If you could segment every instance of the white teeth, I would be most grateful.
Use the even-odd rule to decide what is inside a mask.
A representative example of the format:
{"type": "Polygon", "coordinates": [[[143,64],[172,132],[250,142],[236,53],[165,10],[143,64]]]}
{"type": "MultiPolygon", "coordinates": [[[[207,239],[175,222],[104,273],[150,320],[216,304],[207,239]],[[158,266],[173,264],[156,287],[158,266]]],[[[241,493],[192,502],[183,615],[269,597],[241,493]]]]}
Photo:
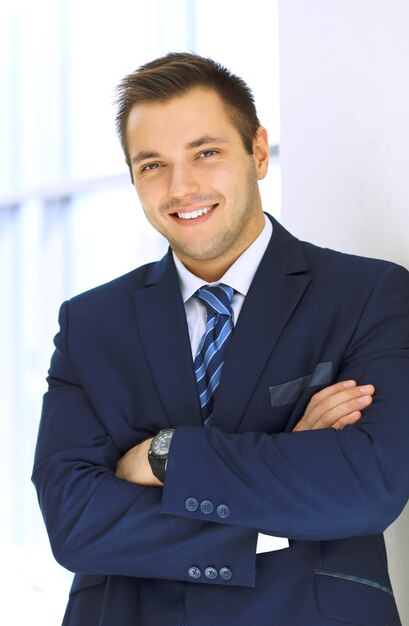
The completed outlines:
{"type": "Polygon", "coordinates": [[[178,217],[184,219],[193,219],[198,217],[207,213],[211,210],[212,207],[205,207],[194,211],[181,213],[177,213],[178,217]]]}

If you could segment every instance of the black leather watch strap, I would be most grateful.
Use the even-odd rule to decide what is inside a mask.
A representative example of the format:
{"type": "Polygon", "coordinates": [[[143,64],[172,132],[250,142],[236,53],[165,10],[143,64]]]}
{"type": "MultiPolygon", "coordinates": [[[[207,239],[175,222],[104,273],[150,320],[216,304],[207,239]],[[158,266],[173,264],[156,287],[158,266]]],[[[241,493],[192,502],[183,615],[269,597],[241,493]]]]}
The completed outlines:
{"type": "Polygon", "coordinates": [[[167,459],[158,459],[152,456],[148,456],[152,471],[155,477],[163,483],[165,482],[165,478],[166,468],[167,459]]]}

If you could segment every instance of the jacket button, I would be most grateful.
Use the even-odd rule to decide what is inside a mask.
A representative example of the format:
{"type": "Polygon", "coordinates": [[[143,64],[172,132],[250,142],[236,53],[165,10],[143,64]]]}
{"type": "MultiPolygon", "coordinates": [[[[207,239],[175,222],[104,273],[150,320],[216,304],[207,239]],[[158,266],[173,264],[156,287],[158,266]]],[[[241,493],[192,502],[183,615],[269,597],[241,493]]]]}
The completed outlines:
{"type": "Polygon", "coordinates": [[[208,500],[201,501],[200,508],[202,512],[202,513],[206,514],[206,515],[211,513],[213,510],[213,504],[212,502],[208,500]]]}
{"type": "Polygon", "coordinates": [[[222,504],[217,507],[217,515],[221,518],[223,519],[229,517],[230,515],[230,510],[228,506],[224,504],[222,504]]]}
{"type": "Polygon", "coordinates": [[[221,568],[219,573],[220,573],[221,578],[222,578],[227,581],[228,579],[229,581],[232,577],[232,571],[227,567],[225,566],[221,568]]]}
{"type": "Polygon", "coordinates": [[[210,566],[205,569],[205,576],[209,579],[214,579],[216,578],[218,574],[216,569],[214,567],[210,566]]]}
{"type": "Polygon", "coordinates": [[[189,568],[188,573],[191,578],[196,579],[200,578],[201,576],[201,571],[197,566],[193,566],[189,568]]]}
{"type": "Polygon", "coordinates": [[[191,512],[195,511],[198,507],[198,500],[192,497],[188,497],[185,502],[185,509],[191,512]]]}

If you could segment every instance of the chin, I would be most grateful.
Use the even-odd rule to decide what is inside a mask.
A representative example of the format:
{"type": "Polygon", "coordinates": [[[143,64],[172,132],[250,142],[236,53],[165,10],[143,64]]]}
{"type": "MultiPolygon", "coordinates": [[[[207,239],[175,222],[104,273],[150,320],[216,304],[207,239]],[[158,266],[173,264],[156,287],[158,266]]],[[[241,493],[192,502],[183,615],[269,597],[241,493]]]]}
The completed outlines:
{"type": "Polygon", "coordinates": [[[174,247],[175,252],[180,254],[180,256],[186,258],[186,260],[199,261],[209,261],[214,260],[221,256],[224,252],[224,250],[213,248],[215,247],[206,247],[197,245],[199,246],[189,247],[178,246],[174,247]]]}

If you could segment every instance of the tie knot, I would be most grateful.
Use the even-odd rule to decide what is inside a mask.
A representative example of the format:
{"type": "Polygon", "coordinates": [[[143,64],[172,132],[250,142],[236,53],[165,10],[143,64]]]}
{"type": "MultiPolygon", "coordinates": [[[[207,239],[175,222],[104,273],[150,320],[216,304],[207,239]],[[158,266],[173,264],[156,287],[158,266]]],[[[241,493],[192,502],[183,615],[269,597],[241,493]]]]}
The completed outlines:
{"type": "Polygon", "coordinates": [[[195,295],[201,299],[207,308],[208,313],[213,312],[229,316],[232,316],[231,303],[234,292],[233,288],[227,285],[221,284],[213,286],[205,285],[198,290],[195,295]]]}

